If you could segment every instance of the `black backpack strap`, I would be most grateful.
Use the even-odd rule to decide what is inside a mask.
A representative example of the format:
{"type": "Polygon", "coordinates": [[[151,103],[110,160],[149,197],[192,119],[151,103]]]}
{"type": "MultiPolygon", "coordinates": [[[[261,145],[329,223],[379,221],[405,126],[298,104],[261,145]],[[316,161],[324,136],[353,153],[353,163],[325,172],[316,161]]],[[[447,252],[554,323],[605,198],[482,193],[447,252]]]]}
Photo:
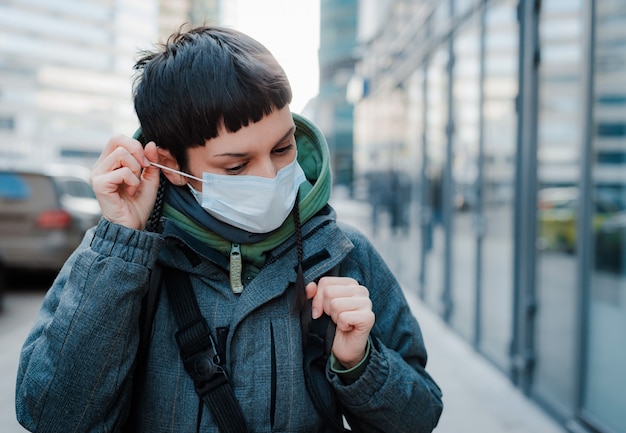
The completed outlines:
{"type": "MultiPolygon", "coordinates": [[[[319,415],[322,419],[326,427],[335,432],[345,432],[356,431],[346,429],[343,425],[341,406],[326,376],[326,366],[330,356],[336,329],[336,325],[328,315],[324,314],[316,320],[312,320],[312,303],[310,299],[300,313],[303,343],[303,364],[305,381],[309,395],[319,415]]],[[[339,264],[328,272],[325,276],[339,276],[339,264]]]]}
{"type": "Polygon", "coordinates": [[[194,380],[196,391],[201,399],[209,409],[221,433],[246,433],[248,430],[242,413],[226,374],[221,365],[221,361],[206,321],[201,314],[188,274],[169,267],[164,274],[168,297],[178,325],[179,330],[176,334],[176,339],[184,365],[186,370],[194,380]]]}

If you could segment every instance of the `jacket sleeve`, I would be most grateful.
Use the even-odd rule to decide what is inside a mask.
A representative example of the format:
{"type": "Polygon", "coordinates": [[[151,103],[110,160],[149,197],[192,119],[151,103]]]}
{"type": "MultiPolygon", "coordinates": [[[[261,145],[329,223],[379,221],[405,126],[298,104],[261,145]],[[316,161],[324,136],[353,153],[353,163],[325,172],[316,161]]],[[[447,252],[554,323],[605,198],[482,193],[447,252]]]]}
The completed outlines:
{"type": "Polygon", "coordinates": [[[359,432],[410,433],[429,433],[436,427],[443,408],[441,390],[426,371],[427,354],[419,324],[412,313],[400,286],[388,267],[366,238],[353,229],[342,227],[356,246],[342,264],[342,275],[354,278],[369,289],[376,320],[371,336],[370,354],[367,364],[360,377],[354,382],[347,384],[336,374],[329,370],[328,376],[342,405],[349,423],[359,432]]]}
{"type": "Polygon", "coordinates": [[[139,318],[142,298],[147,289],[150,269],[154,266],[161,241],[159,235],[125,228],[102,219],[98,225],[87,233],[81,244],[65,264],[46,295],[35,323],[22,348],[16,386],[16,411],[19,422],[30,431],[47,432],[114,432],[124,419],[130,396],[130,375],[139,339],[139,318]]]}

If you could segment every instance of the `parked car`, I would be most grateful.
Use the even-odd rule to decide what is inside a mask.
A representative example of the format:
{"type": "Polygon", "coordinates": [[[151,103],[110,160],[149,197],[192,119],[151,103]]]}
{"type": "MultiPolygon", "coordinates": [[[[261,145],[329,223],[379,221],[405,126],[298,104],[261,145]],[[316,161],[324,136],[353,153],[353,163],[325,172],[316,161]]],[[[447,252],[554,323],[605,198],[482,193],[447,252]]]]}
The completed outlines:
{"type": "Polygon", "coordinates": [[[8,269],[26,269],[50,271],[58,271],[72,252],[79,244],[86,230],[96,224],[101,216],[100,208],[89,183],[89,171],[86,167],[75,165],[37,164],[0,161],[0,267],[8,269]]]}
{"type": "MultiPolygon", "coordinates": [[[[579,209],[578,199],[579,193],[577,187],[554,187],[540,190],[538,194],[538,206],[539,234],[538,245],[540,249],[562,251],[573,254],[576,247],[577,214],[579,209]]],[[[593,196],[593,211],[592,229],[594,234],[598,229],[607,220],[624,209],[622,204],[605,191],[595,190],[593,196]]]]}

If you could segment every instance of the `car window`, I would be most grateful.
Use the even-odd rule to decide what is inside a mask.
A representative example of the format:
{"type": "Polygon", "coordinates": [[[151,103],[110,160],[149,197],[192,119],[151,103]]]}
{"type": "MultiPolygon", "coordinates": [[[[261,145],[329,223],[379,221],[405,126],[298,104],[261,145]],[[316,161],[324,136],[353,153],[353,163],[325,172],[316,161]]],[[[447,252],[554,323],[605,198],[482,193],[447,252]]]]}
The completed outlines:
{"type": "Polygon", "coordinates": [[[14,173],[10,173],[0,172],[0,198],[8,200],[25,200],[30,196],[31,192],[28,183],[20,176],[14,173]]]}
{"type": "Polygon", "coordinates": [[[90,185],[86,182],[78,179],[63,178],[59,180],[59,187],[62,193],[69,195],[73,197],[82,198],[96,198],[90,185]]]}
{"type": "Polygon", "coordinates": [[[0,178],[3,185],[1,189],[7,193],[0,194],[0,203],[2,203],[3,210],[7,210],[23,212],[28,210],[35,211],[37,210],[56,207],[57,199],[54,186],[50,179],[43,175],[20,173],[10,173],[4,172],[0,178]]]}
{"type": "Polygon", "coordinates": [[[576,208],[577,204],[577,200],[575,199],[572,199],[568,200],[554,201],[554,209],[565,209],[572,210],[576,208]]]}

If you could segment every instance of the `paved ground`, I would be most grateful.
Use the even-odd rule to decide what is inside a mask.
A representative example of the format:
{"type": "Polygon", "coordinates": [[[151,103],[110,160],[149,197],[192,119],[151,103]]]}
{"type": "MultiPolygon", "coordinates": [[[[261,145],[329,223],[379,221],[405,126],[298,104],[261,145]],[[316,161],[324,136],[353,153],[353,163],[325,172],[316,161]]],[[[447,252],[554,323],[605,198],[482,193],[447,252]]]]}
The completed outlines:
{"type": "Polygon", "coordinates": [[[409,301],[422,327],[429,353],[428,371],[433,375],[443,390],[445,407],[437,433],[565,433],[564,429],[547,416],[544,412],[515,388],[507,378],[448,328],[436,315],[424,308],[417,298],[409,296],[409,301]]]}

